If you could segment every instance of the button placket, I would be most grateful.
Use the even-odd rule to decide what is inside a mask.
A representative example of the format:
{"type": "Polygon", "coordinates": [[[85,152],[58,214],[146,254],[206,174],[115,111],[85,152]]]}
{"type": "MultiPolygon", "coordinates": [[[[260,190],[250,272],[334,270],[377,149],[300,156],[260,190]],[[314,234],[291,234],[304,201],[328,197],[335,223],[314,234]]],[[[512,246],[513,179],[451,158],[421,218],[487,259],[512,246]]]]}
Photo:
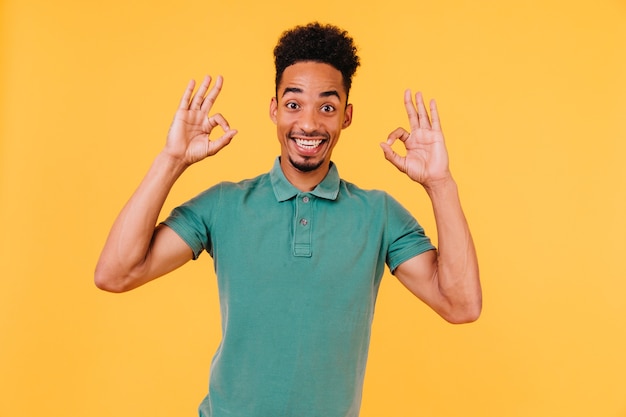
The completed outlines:
{"type": "Polygon", "coordinates": [[[295,212],[296,220],[294,235],[294,241],[293,250],[295,256],[311,257],[311,228],[312,210],[311,197],[307,195],[301,196],[299,195],[295,200],[296,208],[295,212]]]}

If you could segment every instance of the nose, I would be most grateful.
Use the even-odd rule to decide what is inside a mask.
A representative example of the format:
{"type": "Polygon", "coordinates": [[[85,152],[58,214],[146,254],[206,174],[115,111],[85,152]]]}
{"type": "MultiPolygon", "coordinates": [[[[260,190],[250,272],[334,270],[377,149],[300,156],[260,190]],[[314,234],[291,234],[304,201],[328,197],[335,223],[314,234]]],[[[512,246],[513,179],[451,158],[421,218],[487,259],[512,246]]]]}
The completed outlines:
{"type": "Polygon", "coordinates": [[[301,116],[299,120],[299,126],[304,132],[309,133],[315,132],[319,128],[318,117],[317,112],[313,109],[307,109],[301,112],[301,116]]]}

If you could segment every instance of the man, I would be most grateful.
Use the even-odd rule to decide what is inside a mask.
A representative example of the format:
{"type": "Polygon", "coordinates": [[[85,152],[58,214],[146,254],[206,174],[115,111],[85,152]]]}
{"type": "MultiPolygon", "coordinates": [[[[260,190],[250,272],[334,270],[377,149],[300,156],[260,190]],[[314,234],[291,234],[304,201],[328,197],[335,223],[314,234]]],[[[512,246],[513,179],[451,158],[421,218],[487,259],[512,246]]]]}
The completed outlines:
{"type": "Polygon", "coordinates": [[[222,150],[237,133],[220,114],[208,115],[223,86],[220,76],[210,89],[211,79],[206,77],[194,95],[194,81],[188,85],[169,131],[167,144],[113,225],[96,270],[96,285],[114,293],[133,289],[180,266],[206,250],[213,257],[218,280],[222,318],[222,341],[212,361],[208,395],[200,406],[200,416],[298,416],[337,417],[358,416],[374,304],[385,265],[414,294],[452,324],[477,320],[482,304],[476,256],[468,226],[461,209],[456,186],[448,168],[447,154],[434,100],[430,105],[430,118],[421,95],[406,91],[404,98],[411,130],[395,129],[381,146],[387,160],[425,188],[433,204],[439,241],[437,252],[413,217],[384,191],[365,191],[341,179],[330,157],[342,130],[351,125],[353,106],[347,102],[352,78],[359,64],[352,38],[336,27],[314,23],[285,32],[275,49],[276,95],[270,101],[270,118],[276,125],[281,151],[270,172],[238,183],[219,183],[173,211],[165,221],[155,227],[160,210],[173,184],[187,167],[222,150]],[[404,142],[406,156],[397,155],[390,146],[397,140],[404,142]],[[209,141],[209,134],[219,125],[224,132],[220,138],[209,141]]]}

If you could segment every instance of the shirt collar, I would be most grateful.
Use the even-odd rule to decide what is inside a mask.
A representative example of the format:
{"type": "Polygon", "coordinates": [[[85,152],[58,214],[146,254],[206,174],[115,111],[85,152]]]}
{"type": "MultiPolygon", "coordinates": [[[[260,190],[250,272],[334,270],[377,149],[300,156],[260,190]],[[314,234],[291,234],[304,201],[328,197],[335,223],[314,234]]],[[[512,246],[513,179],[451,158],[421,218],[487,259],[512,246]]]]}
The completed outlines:
{"type": "MultiPolygon", "coordinates": [[[[283,172],[280,165],[280,157],[277,157],[270,172],[270,178],[276,198],[280,202],[288,200],[299,194],[301,192],[288,181],[283,172]]],[[[330,162],[329,171],[323,180],[310,193],[317,197],[335,201],[339,192],[339,188],[340,180],[337,168],[333,162],[330,162]]]]}

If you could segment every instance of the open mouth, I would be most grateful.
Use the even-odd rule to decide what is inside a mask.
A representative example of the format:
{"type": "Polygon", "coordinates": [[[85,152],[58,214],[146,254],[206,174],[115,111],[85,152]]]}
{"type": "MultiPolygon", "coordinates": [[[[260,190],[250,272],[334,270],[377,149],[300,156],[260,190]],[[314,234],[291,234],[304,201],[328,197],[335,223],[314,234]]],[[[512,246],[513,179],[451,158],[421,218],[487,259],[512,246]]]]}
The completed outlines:
{"type": "Polygon", "coordinates": [[[324,141],[320,139],[314,140],[300,139],[294,138],[294,140],[298,146],[304,149],[308,150],[312,150],[318,147],[318,146],[324,141]]]}

